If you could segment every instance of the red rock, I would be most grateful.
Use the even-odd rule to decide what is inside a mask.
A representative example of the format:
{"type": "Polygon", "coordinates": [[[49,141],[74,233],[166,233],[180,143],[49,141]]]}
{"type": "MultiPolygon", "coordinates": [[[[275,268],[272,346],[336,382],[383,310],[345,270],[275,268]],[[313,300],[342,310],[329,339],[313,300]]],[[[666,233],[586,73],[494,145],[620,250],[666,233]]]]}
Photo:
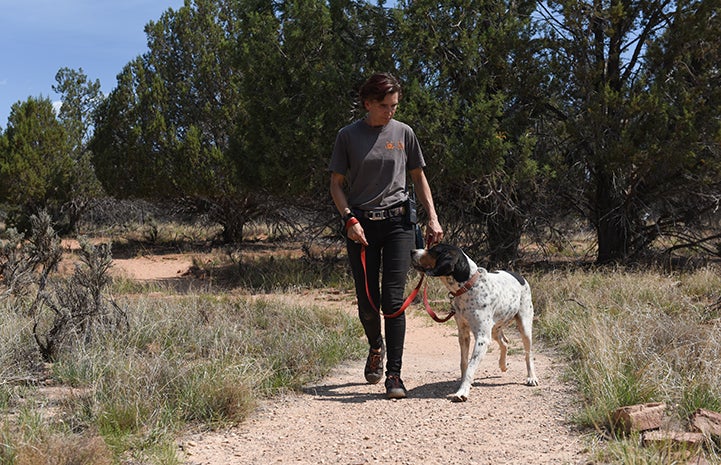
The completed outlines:
{"type": "Polygon", "coordinates": [[[706,434],[721,436],[721,414],[713,411],[703,409],[699,409],[691,415],[691,426],[695,431],[706,434]]]}
{"type": "Polygon", "coordinates": [[[643,441],[644,445],[671,443],[681,445],[685,447],[698,445],[702,444],[705,438],[703,434],[699,433],[678,431],[648,431],[643,434],[643,441]]]}
{"type": "Polygon", "coordinates": [[[659,428],[661,426],[666,408],[666,403],[648,403],[622,407],[614,411],[613,420],[615,426],[628,434],[633,431],[640,432],[659,428]]]}

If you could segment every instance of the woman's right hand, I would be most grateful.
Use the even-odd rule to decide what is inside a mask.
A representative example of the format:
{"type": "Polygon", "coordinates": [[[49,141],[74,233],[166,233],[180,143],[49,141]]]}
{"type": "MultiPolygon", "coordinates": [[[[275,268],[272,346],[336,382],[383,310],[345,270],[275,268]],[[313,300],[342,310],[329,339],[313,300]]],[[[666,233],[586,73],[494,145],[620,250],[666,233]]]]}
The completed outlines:
{"type": "Polygon", "coordinates": [[[360,223],[355,223],[347,228],[346,234],[349,239],[364,246],[368,246],[367,240],[365,236],[363,228],[360,223]]]}

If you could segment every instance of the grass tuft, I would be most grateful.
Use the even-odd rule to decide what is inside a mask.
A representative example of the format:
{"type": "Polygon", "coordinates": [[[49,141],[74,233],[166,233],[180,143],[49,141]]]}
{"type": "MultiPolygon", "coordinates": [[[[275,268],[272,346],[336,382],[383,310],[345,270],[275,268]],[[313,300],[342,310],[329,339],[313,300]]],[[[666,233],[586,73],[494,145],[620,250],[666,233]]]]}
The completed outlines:
{"type": "Polygon", "coordinates": [[[91,436],[69,437],[55,434],[36,443],[23,444],[18,447],[11,462],[15,465],[110,465],[114,463],[112,454],[102,438],[97,436],[91,436]]]}

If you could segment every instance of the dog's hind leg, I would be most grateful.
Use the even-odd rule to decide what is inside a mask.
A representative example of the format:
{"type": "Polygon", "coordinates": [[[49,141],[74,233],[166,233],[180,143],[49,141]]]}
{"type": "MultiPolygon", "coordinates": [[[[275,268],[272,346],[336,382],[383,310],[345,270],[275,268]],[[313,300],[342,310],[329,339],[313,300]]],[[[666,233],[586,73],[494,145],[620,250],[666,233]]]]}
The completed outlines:
{"type": "Polygon", "coordinates": [[[499,367],[502,372],[506,372],[507,370],[506,358],[508,345],[508,339],[506,338],[500,325],[496,325],[498,326],[494,326],[492,333],[492,338],[498,343],[500,350],[499,367]]]}
{"type": "Polygon", "coordinates": [[[531,316],[525,318],[518,316],[516,318],[517,324],[522,340],[524,346],[527,375],[526,385],[531,386],[538,386],[538,381],[535,372],[532,349],[532,310],[531,312],[531,316]]]}

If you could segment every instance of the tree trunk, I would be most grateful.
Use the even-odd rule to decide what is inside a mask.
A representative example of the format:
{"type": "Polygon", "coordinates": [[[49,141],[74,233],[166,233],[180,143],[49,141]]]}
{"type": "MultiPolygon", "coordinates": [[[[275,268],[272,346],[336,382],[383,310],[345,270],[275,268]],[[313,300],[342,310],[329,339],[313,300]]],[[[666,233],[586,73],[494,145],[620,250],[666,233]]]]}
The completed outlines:
{"type": "Polygon", "coordinates": [[[522,218],[514,211],[509,211],[499,210],[496,214],[489,218],[487,225],[487,229],[490,265],[497,267],[505,267],[510,263],[514,261],[517,257],[522,231],[522,218]]]}
{"type": "Polygon", "coordinates": [[[223,227],[222,238],[223,236],[223,242],[227,244],[238,244],[243,242],[243,231],[246,220],[244,214],[236,214],[237,210],[230,209],[226,209],[225,212],[220,222],[223,227]]]}
{"type": "Polygon", "coordinates": [[[598,245],[597,262],[602,264],[621,261],[628,256],[630,227],[628,219],[625,211],[623,197],[614,185],[613,176],[606,174],[600,174],[597,179],[596,204],[596,215],[595,219],[598,245]]]}

